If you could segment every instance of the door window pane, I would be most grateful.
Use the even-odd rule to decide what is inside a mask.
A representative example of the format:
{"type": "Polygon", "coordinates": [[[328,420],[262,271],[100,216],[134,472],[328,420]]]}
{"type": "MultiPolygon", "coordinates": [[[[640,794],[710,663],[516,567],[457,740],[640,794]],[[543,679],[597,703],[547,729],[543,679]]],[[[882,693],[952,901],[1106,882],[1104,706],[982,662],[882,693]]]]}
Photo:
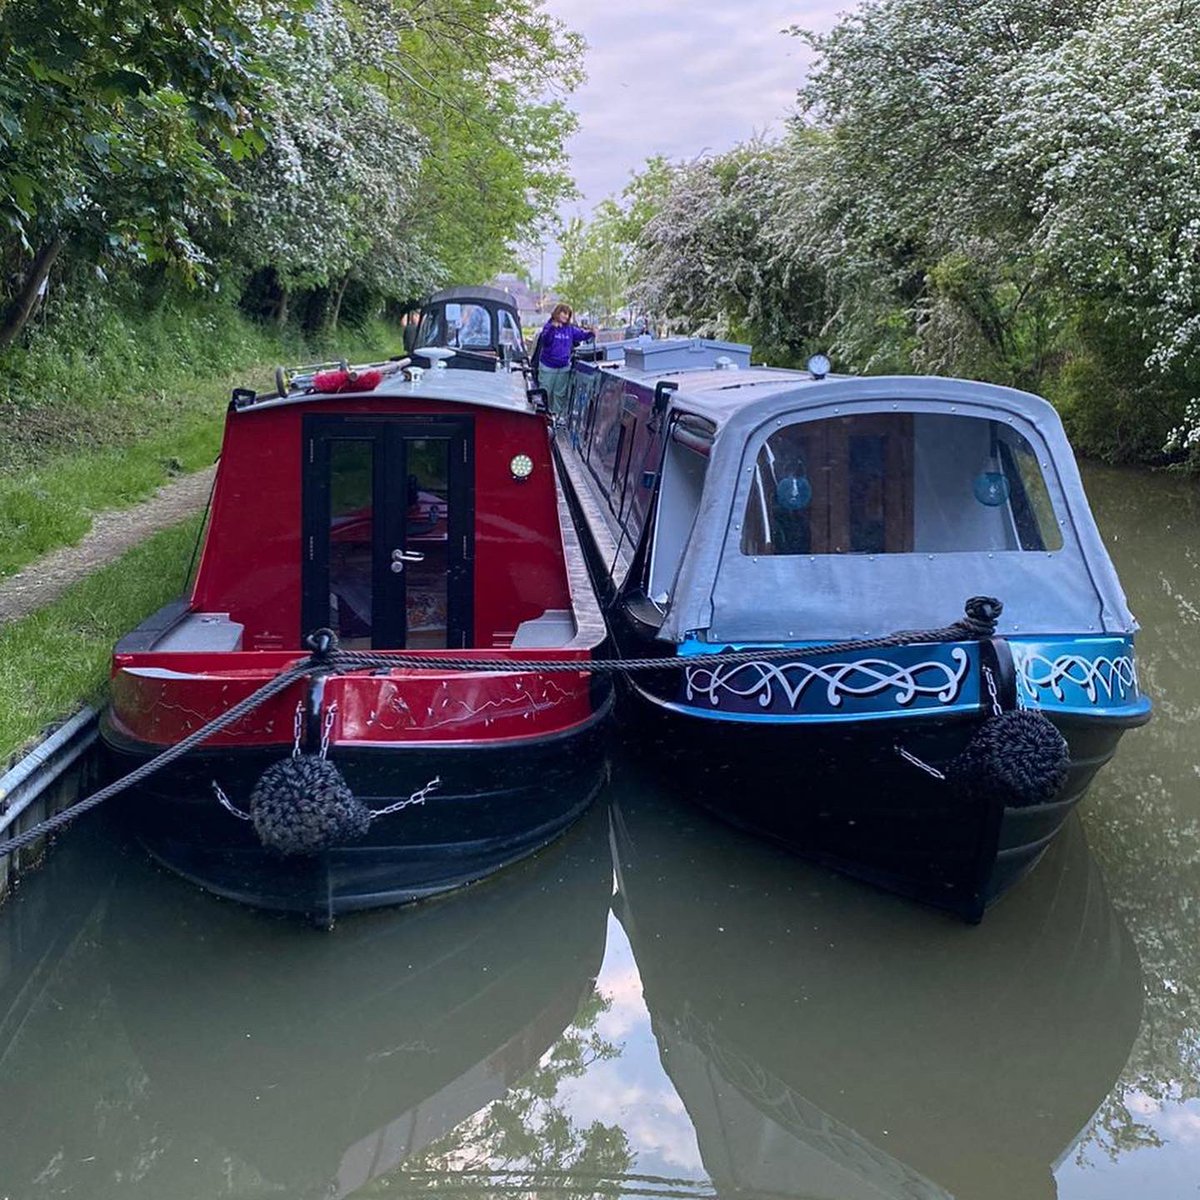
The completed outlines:
{"type": "Polygon", "coordinates": [[[342,645],[348,648],[370,648],[373,628],[373,445],[370,440],[337,440],[330,442],[329,612],[329,625],[338,635],[342,645]]]}
{"type": "Polygon", "coordinates": [[[449,441],[431,438],[406,440],[407,480],[404,551],[420,554],[423,559],[405,563],[407,646],[415,648],[443,648],[447,646],[449,515],[449,441]]]}
{"type": "Polygon", "coordinates": [[[502,309],[498,311],[500,330],[500,344],[511,349],[518,354],[523,356],[526,352],[520,329],[508,311],[502,309]]]}
{"type": "MultiPolygon", "coordinates": [[[[488,310],[480,305],[468,303],[452,306],[458,311],[451,326],[451,345],[463,348],[484,349],[492,348],[496,342],[493,333],[491,316],[488,310]]],[[[451,306],[447,305],[447,321],[451,321],[451,306]]]]}

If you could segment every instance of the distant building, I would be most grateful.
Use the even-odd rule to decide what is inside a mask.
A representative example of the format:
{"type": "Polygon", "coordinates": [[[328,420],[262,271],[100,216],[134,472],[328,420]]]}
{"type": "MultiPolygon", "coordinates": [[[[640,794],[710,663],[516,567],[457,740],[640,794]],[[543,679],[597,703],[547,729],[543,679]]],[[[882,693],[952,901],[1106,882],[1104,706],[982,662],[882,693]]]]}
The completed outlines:
{"type": "Polygon", "coordinates": [[[500,273],[488,282],[490,286],[507,291],[512,297],[518,309],[522,326],[527,327],[540,326],[548,319],[549,313],[557,299],[555,295],[547,290],[540,298],[536,290],[513,273],[500,273]]]}

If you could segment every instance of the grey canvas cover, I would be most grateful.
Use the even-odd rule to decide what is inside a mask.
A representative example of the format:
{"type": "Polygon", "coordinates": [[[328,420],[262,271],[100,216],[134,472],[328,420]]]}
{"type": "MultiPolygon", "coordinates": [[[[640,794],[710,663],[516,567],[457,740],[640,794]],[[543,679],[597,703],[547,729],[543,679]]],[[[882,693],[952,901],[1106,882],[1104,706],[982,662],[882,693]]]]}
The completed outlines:
{"type": "Polygon", "coordinates": [[[866,638],[901,630],[936,627],[957,619],[968,596],[993,595],[1005,602],[999,632],[1011,635],[1125,633],[1137,628],[1087,503],[1075,461],[1055,409],[1040,397],[996,385],[930,377],[827,378],[818,382],[791,372],[751,370],[732,378],[725,372],[680,373],[671,409],[704,417],[716,430],[697,514],[670,597],[660,637],[677,642],[694,635],[711,642],[866,638]],[[895,553],[747,553],[742,529],[760,452],[773,432],[789,424],[859,414],[900,412],[931,427],[939,418],[972,417],[1004,426],[1036,456],[1059,533],[1044,549],[940,549],[895,553]]]}

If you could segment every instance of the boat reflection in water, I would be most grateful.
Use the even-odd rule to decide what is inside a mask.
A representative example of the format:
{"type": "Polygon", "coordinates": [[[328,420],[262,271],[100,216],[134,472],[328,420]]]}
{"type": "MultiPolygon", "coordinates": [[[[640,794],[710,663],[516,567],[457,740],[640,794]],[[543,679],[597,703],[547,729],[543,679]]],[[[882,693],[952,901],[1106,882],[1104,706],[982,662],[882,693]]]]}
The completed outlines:
{"type": "Polygon", "coordinates": [[[773,848],[710,826],[707,817],[664,802],[623,793],[614,810],[619,915],[630,938],[664,1067],[691,1116],[704,1165],[718,1194],[837,1200],[889,1197],[923,1200],[959,1197],[1033,1200],[1057,1194],[1052,1170],[1074,1145],[1120,1074],[1139,1026],[1143,992],[1136,950],[1112,909],[1074,818],[1026,886],[1005,898],[982,928],[969,928],[796,862],[773,848]]]}
{"type": "MultiPolygon", "coordinates": [[[[484,883],[436,904],[358,916],[327,937],[207,896],[159,873],[129,848],[116,881],[97,901],[90,924],[39,983],[41,996],[23,1006],[25,1031],[0,1045],[0,1195],[109,1197],[343,1197],[369,1185],[394,1187],[412,1163],[429,1184],[473,1158],[487,1171],[488,1106],[504,1097],[511,1118],[528,1117],[534,1139],[553,1096],[550,1079],[599,1010],[593,983],[602,959],[612,879],[606,811],[597,807],[557,845],[484,883]],[[510,1088],[535,1068],[535,1098],[525,1084],[510,1088]]],[[[577,1131],[575,1152],[588,1135],[577,1131]]]]}

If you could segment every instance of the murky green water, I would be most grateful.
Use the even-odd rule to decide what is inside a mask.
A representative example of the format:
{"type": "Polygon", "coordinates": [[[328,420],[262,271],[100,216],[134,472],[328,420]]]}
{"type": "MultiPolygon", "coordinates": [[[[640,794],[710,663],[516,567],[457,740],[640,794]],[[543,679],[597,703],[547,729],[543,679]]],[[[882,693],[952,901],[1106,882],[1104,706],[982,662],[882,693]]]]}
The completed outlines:
{"type": "Polygon", "coordinates": [[[824,873],[661,797],[636,760],[617,758],[609,797],[556,848],[482,886],[437,904],[346,919],[328,936],[212,899],[154,869],[103,825],[73,832],[0,914],[0,1197],[290,1198],[399,1195],[434,1190],[469,1196],[804,1197],[808,1200],[1195,1197],[1200,1173],[1200,683],[1200,491],[1185,483],[1092,470],[1087,483],[1143,631],[1141,676],[1158,703],[1154,723],[1128,737],[1081,812],[1035,872],[975,929],[824,873]]]}

